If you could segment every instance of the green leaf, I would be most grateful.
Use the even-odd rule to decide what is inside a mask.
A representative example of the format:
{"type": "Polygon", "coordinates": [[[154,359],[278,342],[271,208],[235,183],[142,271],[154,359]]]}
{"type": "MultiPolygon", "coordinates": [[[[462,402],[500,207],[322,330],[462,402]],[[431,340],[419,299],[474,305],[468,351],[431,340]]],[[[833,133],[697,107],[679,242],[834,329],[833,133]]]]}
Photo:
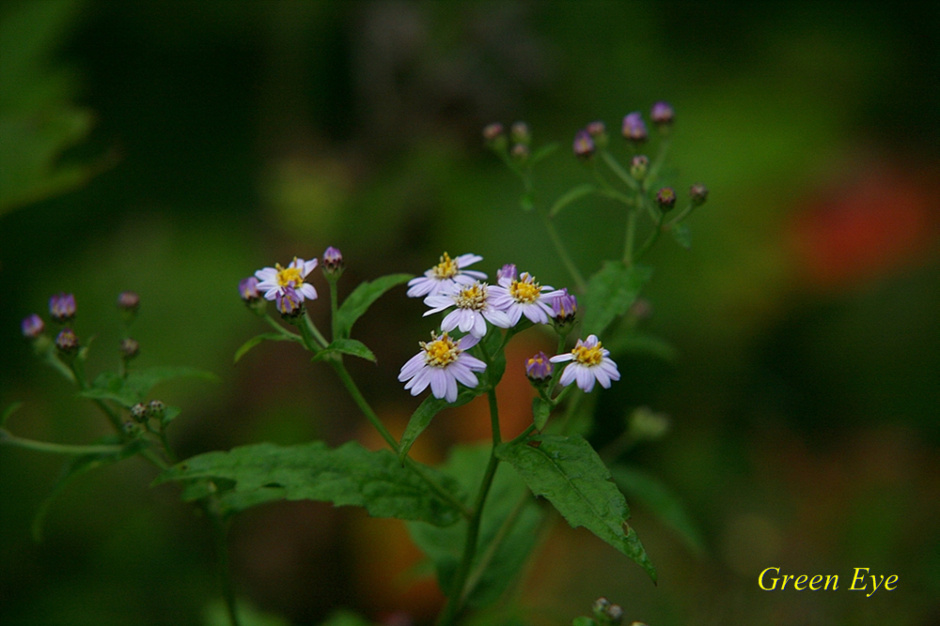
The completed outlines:
{"type": "Polygon", "coordinates": [[[686,249],[690,249],[692,244],[691,237],[691,231],[687,224],[677,224],[668,230],[676,242],[682,247],[686,249]]]}
{"type": "Polygon", "coordinates": [[[174,406],[166,406],[164,414],[161,420],[164,427],[170,424],[181,412],[181,408],[174,406]]]}
{"type": "Polygon", "coordinates": [[[324,360],[336,354],[347,354],[371,361],[376,363],[376,357],[370,349],[361,342],[353,339],[347,339],[341,338],[333,341],[327,346],[316,353],[312,360],[324,360]]]}
{"type": "Polygon", "coordinates": [[[412,279],[413,275],[400,273],[387,275],[370,282],[364,282],[357,286],[343,302],[337,311],[334,322],[335,338],[349,338],[353,325],[368,309],[376,300],[389,290],[412,279]]]}
{"type": "Polygon", "coordinates": [[[652,275],[652,268],[636,265],[629,268],[620,262],[608,261],[590,278],[584,300],[585,315],[583,321],[584,335],[594,334],[600,335],[614,319],[626,313],[652,275]]]}
{"type": "Polygon", "coordinates": [[[326,621],[321,623],[320,626],[372,626],[373,623],[350,611],[341,610],[333,613],[328,617],[326,621]]]}
{"type": "Polygon", "coordinates": [[[621,465],[616,465],[611,468],[612,478],[621,489],[633,499],[644,503],[654,515],[678,533],[690,549],[698,555],[703,555],[705,548],[702,532],[685,510],[679,498],[674,494],[659,480],[637,469],[621,465]]]}
{"type": "Polygon", "coordinates": [[[553,142],[540,147],[539,149],[532,153],[529,159],[529,164],[534,165],[556,151],[559,147],[558,142],[553,142]]]}
{"type": "Polygon", "coordinates": [[[403,463],[416,439],[429,425],[434,416],[445,408],[461,406],[481,394],[479,389],[462,387],[456,399],[452,404],[444,399],[440,399],[430,395],[419,405],[412,415],[401,438],[399,456],[399,461],[403,463]]]}
{"type": "Polygon", "coordinates": [[[552,217],[571,204],[583,197],[596,192],[598,188],[594,185],[589,183],[584,183],[573,188],[558,198],[549,211],[549,216],[552,217]]]}
{"type": "Polygon", "coordinates": [[[596,535],[639,564],[655,583],[656,572],[634,530],[627,523],[629,511],[625,498],[614,483],[609,480],[610,473],[590,444],[580,436],[539,435],[522,442],[501,444],[497,449],[497,455],[516,469],[534,494],[547,498],[572,527],[584,526],[596,535]]]}
{"type": "MultiPolygon", "coordinates": [[[[279,500],[311,500],[332,502],[336,506],[362,506],[373,516],[425,521],[438,526],[453,524],[461,517],[461,513],[436,493],[413,471],[400,465],[395,454],[388,450],[369,451],[356,442],[349,442],[335,449],[328,448],[322,441],[288,446],[265,443],[198,455],[165,471],[153,484],[211,478],[220,489],[219,498],[224,511],[229,514],[264,503],[279,500]]],[[[435,477],[449,492],[457,494],[461,491],[454,481],[440,475],[428,468],[425,472],[435,477]]]]}
{"type": "MultiPolygon", "coordinates": [[[[468,592],[468,606],[479,608],[495,602],[516,578],[538,538],[537,529],[543,517],[539,507],[518,474],[505,466],[495,476],[481,519],[479,541],[470,579],[476,583],[468,592]]],[[[453,577],[461,558],[467,528],[465,519],[448,528],[438,528],[422,523],[409,523],[408,528],[414,541],[435,565],[441,588],[450,592],[453,577]]],[[[489,459],[490,445],[456,446],[441,470],[454,477],[468,494],[478,488],[489,459]]]]}
{"type": "Polygon", "coordinates": [[[550,415],[553,407],[552,403],[541,397],[534,397],[532,403],[533,419],[535,426],[539,431],[543,430],[550,415]]]}
{"type": "Polygon", "coordinates": [[[0,414],[0,427],[3,427],[10,416],[17,410],[22,406],[23,402],[14,402],[3,410],[0,414]]]}
{"type": "MultiPolygon", "coordinates": [[[[32,525],[32,533],[35,541],[42,541],[42,526],[52,505],[74,480],[91,470],[113,464],[137,454],[148,444],[143,440],[138,440],[128,444],[117,452],[88,454],[77,456],[69,460],[63,467],[62,473],[54,485],[49,495],[43,500],[34,517],[32,525]]],[[[95,440],[95,444],[113,445],[122,443],[118,436],[108,436],[95,440]]]]}
{"type": "Polygon", "coordinates": [[[279,333],[275,333],[271,332],[258,335],[248,340],[236,350],[234,358],[234,363],[236,363],[250,350],[265,340],[274,341],[294,341],[293,337],[279,333]]]}
{"type": "Polygon", "coordinates": [[[112,372],[104,372],[98,376],[90,388],[78,393],[81,397],[112,400],[127,408],[145,400],[152,387],[161,382],[172,379],[188,377],[215,381],[219,379],[210,372],[187,366],[172,367],[168,366],[159,366],[141,370],[133,370],[124,378],[112,372]]]}

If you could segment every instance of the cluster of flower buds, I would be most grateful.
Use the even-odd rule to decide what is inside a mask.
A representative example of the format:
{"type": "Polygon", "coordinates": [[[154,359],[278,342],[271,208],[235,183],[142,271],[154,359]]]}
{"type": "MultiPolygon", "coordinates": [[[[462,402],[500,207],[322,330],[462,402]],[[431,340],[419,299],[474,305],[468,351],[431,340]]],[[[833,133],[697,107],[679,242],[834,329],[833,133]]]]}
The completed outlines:
{"type": "Polygon", "coordinates": [[[510,126],[508,134],[503,124],[496,122],[487,125],[483,130],[484,141],[487,146],[499,154],[506,154],[507,150],[509,155],[518,162],[525,162],[530,155],[532,137],[530,129],[527,123],[523,121],[517,121],[510,126]]]}

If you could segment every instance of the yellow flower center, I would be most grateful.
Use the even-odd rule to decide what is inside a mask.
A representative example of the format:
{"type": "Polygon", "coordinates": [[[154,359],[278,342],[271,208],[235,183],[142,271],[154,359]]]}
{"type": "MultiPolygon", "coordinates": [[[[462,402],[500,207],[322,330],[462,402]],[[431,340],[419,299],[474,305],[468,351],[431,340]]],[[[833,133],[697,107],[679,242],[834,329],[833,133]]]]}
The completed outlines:
{"type": "Polygon", "coordinates": [[[440,263],[431,269],[435,277],[439,279],[444,279],[453,278],[458,272],[458,267],[456,262],[452,260],[446,252],[440,257],[440,263]]]}
{"type": "Polygon", "coordinates": [[[517,279],[512,281],[509,288],[509,293],[516,302],[525,303],[533,303],[538,299],[541,293],[541,286],[528,273],[524,273],[517,279]]]}
{"type": "Polygon", "coordinates": [[[476,283],[473,285],[462,289],[454,297],[454,301],[459,308],[475,310],[481,310],[485,308],[487,299],[487,286],[482,283],[476,283]]]}
{"type": "Polygon", "coordinates": [[[283,268],[280,264],[276,264],[277,274],[277,282],[280,287],[295,287],[303,283],[303,276],[300,268],[294,267],[283,268]]]}
{"type": "Polygon", "coordinates": [[[572,351],[575,360],[580,364],[588,366],[595,366],[600,364],[603,358],[602,349],[602,345],[599,341],[595,346],[589,347],[582,345],[577,345],[572,351]]]}
{"type": "Polygon", "coordinates": [[[425,350],[425,361],[427,365],[438,367],[445,367],[456,360],[461,352],[454,341],[444,332],[441,337],[437,338],[432,332],[433,341],[429,342],[420,342],[420,346],[425,350]]]}

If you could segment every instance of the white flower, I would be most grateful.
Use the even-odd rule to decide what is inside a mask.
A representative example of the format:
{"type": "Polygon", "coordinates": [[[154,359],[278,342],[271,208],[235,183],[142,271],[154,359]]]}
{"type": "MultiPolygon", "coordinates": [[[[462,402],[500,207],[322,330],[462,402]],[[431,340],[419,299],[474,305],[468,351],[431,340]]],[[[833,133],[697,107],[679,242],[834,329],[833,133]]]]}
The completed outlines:
{"type": "Polygon", "coordinates": [[[486,279],[486,274],[473,270],[464,270],[463,268],[482,260],[482,256],[471,254],[463,254],[452,260],[446,252],[440,258],[440,262],[425,272],[423,276],[412,279],[408,283],[409,288],[406,295],[410,297],[420,297],[430,295],[436,295],[447,292],[459,285],[471,283],[478,279],[486,279]]]}
{"type": "Polygon", "coordinates": [[[492,304],[497,308],[506,312],[513,327],[517,324],[523,314],[534,323],[549,324],[553,315],[552,300],[557,296],[566,294],[563,290],[555,290],[549,286],[541,286],[527,271],[516,277],[509,273],[503,273],[499,280],[499,284],[493,287],[492,304]]]}
{"type": "Polygon", "coordinates": [[[473,336],[479,338],[483,337],[487,330],[487,321],[498,327],[507,328],[512,325],[507,314],[493,306],[490,300],[488,284],[476,281],[469,285],[460,285],[451,293],[428,296],[424,302],[432,308],[424,314],[425,316],[442,311],[452,306],[457,306],[455,310],[446,315],[442,322],[441,327],[442,331],[451,331],[456,328],[465,333],[469,332],[473,336]]]}
{"type": "Polygon", "coordinates": [[[602,387],[609,388],[612,381],[620,380],[620,376],[616,363],[609,358],[609,351],[604,348],[595,335],[591,335],[585,340],[579,339],[573,349],[568,353],[551,357],[550,361],[556,363],[571,361],[565,368],[559,380],[561,385],[566,386],[576,381],[579,388],[586,392],[590,392],[593,388],[596,380],[602,387]]]}
{"type": "Polygon", "coordinates": [[[469,334],[456,342],[445,332],[439,337],[432,331],[432,342],[419,342],[422,350],[406,362],[401,369],[398,379],[402,382],[408,381],[405,387],[415,397],[430,385],[432,393],[436,398],[444,398],[448,402],[454,402],[458,394],[457,382],[469,387],[474,387],[479,383],[474,371],[483,371],[486,366],[484,362],[464,352],[477,343],[478,339],[469,334]]]}
{"type": "Polygon", "coordinates": [[[317,265],[317,259],[306,261],[295,256],[293,260],[286,268],[277,263],[275,267],[267,267],[255,272],[255,276],[260,281],[257,286],[258,291],[265,291],[264,296],[266,300],[273,301],[279,296],[283,297],[286,295],[295,296],[287,293],[287,289],[293,289],[300,298],[300,303],[307,299],[313,300],[318,297],[316,289],[311,285],[304,283],[305,278],[317,265]]]}

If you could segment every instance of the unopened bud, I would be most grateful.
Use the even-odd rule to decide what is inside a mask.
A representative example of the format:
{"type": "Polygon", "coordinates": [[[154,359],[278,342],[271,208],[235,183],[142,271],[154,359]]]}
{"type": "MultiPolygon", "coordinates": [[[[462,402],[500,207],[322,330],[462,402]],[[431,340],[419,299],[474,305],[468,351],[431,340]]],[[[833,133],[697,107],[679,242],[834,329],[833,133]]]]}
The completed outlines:
{"type": "Polygon", "coordinates": [[[139,343],[135,340],[131,338],[123,338],[120,343],[120,353],[125,360],[128,360],[137,356],[140,350],[139,343]]]}
{"type": "Polygon", "coordinates": [[[644,155],[637,155],[632,158],[630,166],[630,173],[633,178],[638,181],[641,181],[646,178],[648,172],[649,162],[649,158],[644,155]]]}
{"type": "Polygon", "coordinates": [[[508,143],[503,125],[497,122],[487,125],[483,130],[483,134],[484,140],[487,146],[494,150],[499,151],[504,151],[508,143]]]}
{"type": "Polygon", "coordinates": [[[577,312],[577,299],[575,295],[568,293],[567,289],[562,289],[560,294],[552,298],[553,324],[557,332],[562,335],[566,335],[570,331],[577,312]]]}
{"type": "Polygon", "coordinates": [[[703,184],[697,183],[690,186],[690,195],[693,206],[700,206],[706,202],[708,194],[708,190],[703,184]]]}
{"type": "Polygon", "coordinates": [[[50,297],[49,302],[49,309],[51,317],[58,322],[65,322],[74,318],[76,311],[76,304],[74,295],[70,293],[59,293],[50,297]]]}
{"type": "Polygon", "coordinates": [[[612,626],[618,626],[622,623],[623,615],[623,610],[621,606],[616,604],[612,604],[607,610],[607,615],[608,623],[612,626]]]}
{"type": "Polygon", "coordinates": [[[600,619],[606,619],[606,613],[611,604],[609,600],[605,597],[600,597],[594,601],[592,608],[592,612],[595,618],[600,619]]]}
{"type": "Polygon", "coordinates": [[[136,422],[141,423],[146,422],[149,416],[148,413],[148,407],[143,403],[136,403],[131,407],[130,411],[131,415],[136,422]]]}
{"type": "Polygon", "coordinates": [[[530,154],[529,147],[525,144],[518,143],[514,144],[510,152],[511,156],[518,161],[525,162],[528,158],[530,154]]]}
{"type": "Polygon", "coordinates": [[[512,141],[517,144],[522,144],[528,146],[531,142],[531,134],[528,124],[522,121],[518,121],[513,123],[510,129],[510,137],[512,141]]]}
{"type": "Polygon", "coordinates": [[[599,120],[590,123],[584,128],[592,138],[598,148],[605,148],[608,142],[608,136],[604,122],[599,120]]]}
{"type": "Polygon", "coordinates": [[[645,142],[648,137],[648,132],[640,112],[633,112],[624,117],[622,127],[622,133],[625,138],[633,143],[638,144],[645,142]]]}
{"type": "Polygon", "coordinates": [[[526,363],[526,375],[529,380],[537,384],[549,379],[552,375],[553,371],[553,364],[545,353],[540,351],[528,359],[526,363]]]}
{"type": "Polygon", "coordinates": [[[656,196],[655,201],[661,211],[666,212],[675,207],[676,201],[676,195],[674,190],[670,187],[664,187],[659,190],[656,196]]]}
{"type": "Polygon", "coordinates": [[[119,294],[117,302],[118,307],[122,310],[130,312],[135,312],[139,309],[140,303],[140,297],[136,292],[130,291],[125,291],[119,294]]]}
{"type": "Polygon", "coordinates": [[[64,354],[73,354],[78,350],[79,342],[75,333],[71,328],[67,327],[62,329],[57,336],[55,342],[57,349],[64,354]]]}
{"type": "Polygon", "coordinates": [[[144,432],[140,424],[128,420],[122,423],[122,428],[125,434],[132,438],[137,438],[144,432]]]}
{"type": "Polygon", "coordinates": [[[584,159],[588,159],[592,157],[596,150],[595,143],[590,134],[585,130],[579,130],[576,134],[573,143],[573,153],[579,158],[584,159]]]}
{"type": "Polygon", "coordinates": [[[671,125],[674,120],[674,111],[672,107],[668,102],[662,101],[657,101],[652,107],[650,115],[652,121],[660,130],[664,130],[664,128],[671,125]]]}
{"type": "Polygon", "coordinates": [[[36,314],[32,314],[21,321],[21,329],[23,336],[29,339],[35,339],[42,335],[44,328],[44,321],[36,314]]]}
{"type": "Polygon", "coordinates": [[[334,247],[330,246],[325,251],[323,255],[323,271],[327,274],[338,274],[344,269],[344,261],[343,256],[340,250],[334,247]]]}
{"type": "Polygon", "coordinates": [[[147,406],[147,416],[161,421],[165,414],[166,408],[165,404],[159,400],[151,400],[147,406]]]}
{"type": "Polygon", "coordinates": [[[261,298],[260,294],[257,288],[259,281],[254,275],[241,280],[238,286],[240,297],[247,303],[251,303],[261,298]]]}

